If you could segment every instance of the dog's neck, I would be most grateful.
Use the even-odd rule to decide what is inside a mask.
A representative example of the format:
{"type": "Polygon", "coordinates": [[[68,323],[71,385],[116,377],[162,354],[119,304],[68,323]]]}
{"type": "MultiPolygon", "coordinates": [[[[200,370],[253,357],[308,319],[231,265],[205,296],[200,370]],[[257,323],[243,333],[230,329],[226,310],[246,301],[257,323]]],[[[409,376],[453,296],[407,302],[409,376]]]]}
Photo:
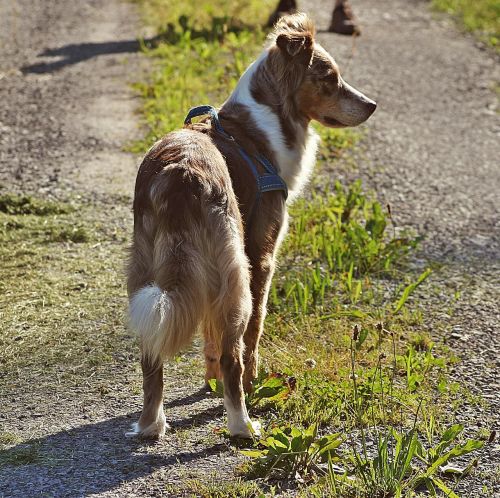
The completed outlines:
{"type": "Polygon", "coordinates": [[[266,64],[267,49],[262,54],[245,72],[240,79],[235,89],[223,107],[239,104],[245,106],[249,113],[250,118],[267,139],[268,146],[274,153],[277,168],[281,176],[287,184],[290,195],[288,199],[292,199],[298,195],[309,177],[315,162],[318,140],[318,136],[309,125],[309,121],[284,108],[287,104],[280,93],[276,80],[266,64]]]}

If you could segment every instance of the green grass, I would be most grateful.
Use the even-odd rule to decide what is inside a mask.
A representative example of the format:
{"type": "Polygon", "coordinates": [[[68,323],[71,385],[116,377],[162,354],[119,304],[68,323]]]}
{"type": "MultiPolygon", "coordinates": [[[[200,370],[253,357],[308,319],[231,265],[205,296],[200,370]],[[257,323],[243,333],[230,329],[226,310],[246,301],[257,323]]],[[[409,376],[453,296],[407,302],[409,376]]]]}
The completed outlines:
{"type": "Polygon", "coordinates": [[[337,181],[331,190],[314,191],[311,197],[299,200],[290,208],[291,224],[289,234],[280,251],[280,270],[273,284],[270,301],[272,309],[276,310],[291,307],[297,312],[305,313],[319,308],[325,312],[339,311],[347,295],[351,304],[364,301],[373,302],[374,290],[370,278],[394,275],[397,269],[401,267],[407,255],[418,244],[418,239],[408,234],[396,235],[391,223],[389,212],[372,196],[365,195],[359,181],[346,188],[337,181]]]}
{"type": "MultiPolygon", "coordinates": [[[[216,476],[211,476],[203,480],[194,479],[188,480],[183,486],[183,491],[185,496],[205,498],[269,498],[274,495],[268,492],[264,493],[257,483],[240,478],[237,478],[230,481],[221,480],[216,476]]],[[[172,494],[179,493],[179,487],[176,486],[169,490],[172,494]]]]}
{"type": "Polygon", "coordinates": [[[37,199],[32,196],[26,195],[18,195],[10,193],[0,194],[0,213],[27,215],[36,215],[41,216],[55,214],[62,214],[71,212],[74,208],[68,204],[62,204],[45,200],[37,199]]]}
{"type": "Polygon", "coordinates": [[[495,47],[497,51],[500,50],[500,3],[496,0],[432,0],[432,4],[435,9],[446,12],[455,17],[466,30],[477,34],[480,38],[491,46],[495,47]]]}

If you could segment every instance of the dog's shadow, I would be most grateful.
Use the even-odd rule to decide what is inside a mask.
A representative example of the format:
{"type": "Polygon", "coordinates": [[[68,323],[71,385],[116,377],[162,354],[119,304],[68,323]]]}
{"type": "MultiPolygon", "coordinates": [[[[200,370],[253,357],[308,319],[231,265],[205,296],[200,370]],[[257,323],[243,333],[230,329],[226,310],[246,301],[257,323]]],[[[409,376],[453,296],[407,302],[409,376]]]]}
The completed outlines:
{"type": "MultiPolygon", "coordinates": [[[[206,424],[223,414],[223,408],[221,404],[197,412],[191,416],[173,421],[173,436],[168,434],[159,442],[134,438],[127,438],[123,435],[140,414],[136,413],[111,418],[97,423],[84,425],[36,439],[0,451],[0,496],[32,496],[36,495],[59,496],[85,496],[111,490],[124,483],[145,477],[161,468],[169,474],[175,465],[206,459],[227,451],[228,446],[223,441],[200,445],[194,444],[192,450],[175,435],[176,430],[192,430],[202,426],[203,431],[210,431],[206,424]]],[[[206,398],[206,393],[200,390],[185,397],[165,404],[166,408],[191,404],[206,398]]]]}

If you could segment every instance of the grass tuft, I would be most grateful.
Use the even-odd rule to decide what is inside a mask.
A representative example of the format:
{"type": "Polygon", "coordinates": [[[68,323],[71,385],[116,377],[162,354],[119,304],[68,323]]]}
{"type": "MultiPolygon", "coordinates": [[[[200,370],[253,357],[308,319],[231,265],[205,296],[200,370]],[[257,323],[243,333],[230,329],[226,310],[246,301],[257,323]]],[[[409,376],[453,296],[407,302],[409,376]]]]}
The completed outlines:
{"type": "Polygon", "coordinates": [[[5,431],[4,432],[0,432],[0,449],[4,449],[7,447],[17,444],[21,442],[21,438],[15,434],[5,431]]]}
{"type": "Polygon", "coordinates": [[[73,209],[70,205],[63,203],[38,199],[28,195],[21,195],[9,193],[0,194],[0,212],[15,215],[30,215],[45,216],[55,214],[64,214],[68,213],[73,209]]]}
{"type": "Polygon", "coordinates": [[[0,449],[0,468],[10,465],[11,466],[19,466],[37,463],[41,460],[41,457],[38,444],[34,443],[28,443],[17,446],[13,448],[5,449],[0,449]]]}

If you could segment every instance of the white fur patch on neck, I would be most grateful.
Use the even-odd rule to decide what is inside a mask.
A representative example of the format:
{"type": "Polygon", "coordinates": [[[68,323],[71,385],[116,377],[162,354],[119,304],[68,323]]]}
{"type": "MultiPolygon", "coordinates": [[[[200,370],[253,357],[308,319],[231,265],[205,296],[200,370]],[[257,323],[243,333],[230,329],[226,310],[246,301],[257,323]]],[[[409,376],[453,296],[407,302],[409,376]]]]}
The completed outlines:
{"type": "Polygon", "coordinates": [[[266,105],[258,103],[251,94],[251,84],[258,68],[265,60],[268,54],[267,48],[254,63],[250,65],[240,79],[235,89],[227,101],[244,105],[248,108],[258,128],[264,133],[277,160],[276,166],[281,176],[288,186],[289,194],[288,200],[289,202],[298,196],[306,183],[315,163],[319,137],[310,126],[307,130],[297,125],[297,143],[291,148],[287,146],[278,116],[266,105]]]}

